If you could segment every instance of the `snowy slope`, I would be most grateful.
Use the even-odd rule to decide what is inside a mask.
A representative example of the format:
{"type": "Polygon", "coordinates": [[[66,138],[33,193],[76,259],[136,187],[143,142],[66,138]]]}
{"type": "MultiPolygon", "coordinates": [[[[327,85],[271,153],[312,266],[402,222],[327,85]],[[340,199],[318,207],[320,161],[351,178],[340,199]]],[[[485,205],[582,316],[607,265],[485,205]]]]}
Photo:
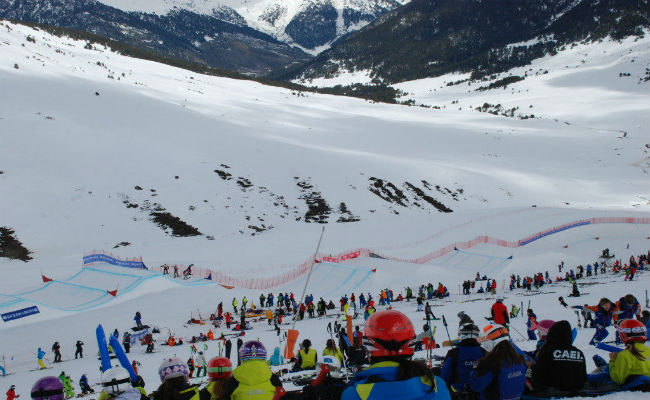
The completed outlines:
{"type": "MultiPolygon", "coordinates": [[[[83,254],[93,249],[106,249],[122,257],[142,256],[146,265],[189,263],[243,278],[281,273],[311,258],[323,225],[303,222],[308,210],[304,187],[312,186],[333,206],[319,252],[326,255],[364,247],[393,258],[412,259],[482,235],[510,242],[571,222],[593,218],[628,217],[638,221],[650,217],[647,166],[648,98],[647,83],[624,86],[625,79],[604,79],[619,70],[617,57],[593,58],[593,68],[574,68],[565,74],[549,69],[548,80],[527,78],[516,85],[539,84],[535,91],[504,98],[503,89],[463,95],[458,84],[447,96],[460,102],[440,109],[376,104],[354,99],[294,92],[253,83],[206,76],[115,54],[104,48],[85,49],[85,44],[3,21],[0,31],[0,219],[35,254],[29,263],[0,258],[0,312],[15,310],[4,305],[18,294],[42,288],[41,274],[87,287],[74,292],[49,290],[47,296],[24,299],[38,302],[40,314],[1,324],[0,353],[12,375],[0,379],[1,390],[13,383],[24,397],[35,378],[64,370],[76,380],[86,371],[93,383],[99,380],[93,335],[98,322],[108,330],[130,328],[135,310],[142,311],[145,323],[155,323],[167,333],[188,337],[208,328],[183,326],[191,316],[210,314],[221,301],[227,310],[234,295],[256,301],[260,290],[226,289],[216,284],[188,285],[150,273],[127,271],[152,277],[145,280],[124,276],[114,267],[80,273],[83,254]],[[31,372],[37,345],[48,351],[55,339],[62,343],[64,359],[71,358],[77,338],[86,342],[86,359],[68,361],[51,370],[31,372]],[[542,118],[521,120],[477,112],[468,107],[488,101],[532,102],[542,118]],[[174,237],[149,220],[153,202],[200,230],[203,236],[174,237]],[[407,206],[384,200],[371,192],[373,176],[394,183],[406,193],[407,206]],[[408,180],[455,211],[449,214],[414,204],[424,201],[403,187],[408,180]],[[583,96],[602,112],[581,116],[589,107],[576,100],[562,106],[570,82],[583,84],[583,96]],[[87,288],[118,291],[118,297],[87,310],[63,311],[95,299],[87,288]],[[360,222],[336,223],[342,201],[360,222]],[[258,233],[248,225],[274,227],[258,233]],[[215,170],[233,175],[225,181],[215,170]]],[[[650,230],[647,223],[603,223],[575,227],[516,248],[483,244],[439,257],[424,264],[368,258],[355,259],[338,266],[317,265],[306,291],[335,300],[341,293],[373,292],[388,286],[398,293],[406,286],[444,282],[454,296],[434,308],[455,324],[454,314],[463,309],[480,322],[494,299],[463,303],[457,285],[481,271],[497,279],[501,288],[508,275],[550,270],[563,260],[569,267],[594,261],[605,246],[623,260],[648,250],[650,230]],[[376,268],[376,273],[363,280],[363,272],[376,268]]],[[[508,305],[530,301],[539,318],[576,320],[574,314],[557,306],[557,295],[566,295],[570,289],[561,283],[530,297],[522,292],[506,293],[508,305]]],[[[579,301],[592,304],[604,295],[615,299],[631,291],[641,300],[649,279],[646,272],[633,284],[611,275],[596,279],[579,301]]],[[[149,390],[157,387],[156,368],[163,356],[189,357],[188,347],[166,349],[147,355],[140,346],[133,350],[149,390]]],[[[296,327],[321,350],[325,342],[327,320],[297,322],[296,327]]],[[[263,322],[246,334],[272,347],[277,339],[263,322]]],[[[406,90],[419,102],[434,101],[418,81],[406,90]]],[[[411,303],[395,306],[408,314],[419,330],[422,317],[411,303]]],[[[287,290],[300,295],[306,276],[269,291],[287,290]]],[[[577,342],[589,358],[597,351],[587,347],[592,331],[581,332],[577,342]]],[[[647,55],[647,50],[625,42],[616,48],[647,55]]],[[[437,323],[438,339],[445,338],[444,327],[437,323]]],[[[534,342],[521,342],[522,348],[533,348],[534,342]]],[[[216,354],[216,345],[210,344],[209,356],[216,354]]],[[[523,333],[522,318],[514,326],[523,333]]]]}

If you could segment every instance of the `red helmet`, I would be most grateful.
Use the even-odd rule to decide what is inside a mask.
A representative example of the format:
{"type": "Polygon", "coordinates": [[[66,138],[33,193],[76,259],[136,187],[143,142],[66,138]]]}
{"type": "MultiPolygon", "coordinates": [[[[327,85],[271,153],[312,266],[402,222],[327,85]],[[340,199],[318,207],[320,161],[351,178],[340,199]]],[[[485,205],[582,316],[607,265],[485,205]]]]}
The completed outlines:
{"type": "Polygon", "coordinates": [[[232,373],[232,365],[231,361],[227,358],[223,357],[214,357],[209,361],[207,371],[210,380],[227,379],[231,377],[232,373]]]}
{"type": "Polygon", "coordinates": [[[364,335],[372,346],[370,353],[373,357],[404,355],[412,355],[415,351],[410,345],[415,336],[415,331],[411,322],[407,316],[400,312],[395,310],[383,310],[372,314],[367,321],[365,326],[364,335]]]}
{"type": "Polygon", "coordinates": [[[634,319],[627,319],[620,322],[618,326],[618,330],[621,340],[626,344],[632,342],[637,342],[644,343],[647,337],[646,336],[647,332],[646,328],[642,322],[634,319]]]}

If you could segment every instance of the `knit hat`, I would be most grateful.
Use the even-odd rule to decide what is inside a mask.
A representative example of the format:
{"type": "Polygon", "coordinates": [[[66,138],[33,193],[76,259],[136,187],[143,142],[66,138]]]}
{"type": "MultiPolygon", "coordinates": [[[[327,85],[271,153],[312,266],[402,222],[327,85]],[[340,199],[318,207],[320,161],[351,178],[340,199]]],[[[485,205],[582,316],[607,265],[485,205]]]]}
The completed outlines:
{"type": "Polygon", "coordinates": [[[187,365],[183,361],[178,358],[169,358],[163,360],[158,370],[161,381],[163,382],[170,379],[183,376],[188,376],[189,374],[187,365]]]}

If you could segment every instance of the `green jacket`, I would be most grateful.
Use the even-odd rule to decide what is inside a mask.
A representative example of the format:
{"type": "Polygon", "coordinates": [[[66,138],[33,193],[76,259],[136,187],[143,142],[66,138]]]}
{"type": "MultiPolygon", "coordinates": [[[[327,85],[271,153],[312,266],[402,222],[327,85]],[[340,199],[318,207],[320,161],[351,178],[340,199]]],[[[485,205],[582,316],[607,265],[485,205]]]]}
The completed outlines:
{"type": "Polygon", "coordinates": [[[231,400],[272,400],[276,391],[276,387],[271,382],[272,374],[270,369],[264,360],[250,360],[243,363],[233,371],[233,378],[239,383],[231,395],[231,400]]]}
{"type": "Polygon", "coordinates": [[[645,362],[638,359],[628,350],[621,351],[615,359],[610,360],[609,367],[610,377],[616,384],[623,385],[627,378],[632,375],[641,375],[650,376],[650,348],[641,343],[634,343],[633,345],[641,354],[645,358],[645,362]]]}

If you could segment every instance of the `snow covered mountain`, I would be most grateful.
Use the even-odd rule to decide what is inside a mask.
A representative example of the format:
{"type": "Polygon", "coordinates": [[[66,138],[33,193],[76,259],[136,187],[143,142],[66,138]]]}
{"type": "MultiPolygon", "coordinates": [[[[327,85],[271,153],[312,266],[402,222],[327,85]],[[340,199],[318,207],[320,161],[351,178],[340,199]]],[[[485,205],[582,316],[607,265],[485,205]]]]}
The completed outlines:
{"type": "MultiPolygon", "coordinates": [[[[550,271],[552,278],[560,261],[568,268],[596,261],[605,247],[623,261],[648,251],[650,232],[650,142],[650,35],[579,43],[482,82],[470,81],[469,74],[453,74],[397,84],[411,105],[392,105],[266,86],[256,82],[215,77],[119,54],[110,48],[2,20],[0,34],[0,314],[11,316],[36,305],[38,313],[0,322],[0,354],[8,375],[0,378],[3,391],[12,383],[24,398],[36,379],[64,371],[76,381],[85,372],[91,382],[99,382],[95,329],[100,322],[107,331],[131,329],[135,310],[143,314],[143,322],[160,328],[154,354],[135,344],[128,357],[138,362],[149,393],[158,386],[157,368],[164,357],[192,357],[188,346],[161,346],[170,335],[187,340],[210,327],[186,322],[191,318],[205,319],[221,301],[227,311],[233,297],[256,301],[261,293],[284,291],[300,296],[305,284],[309,293],[336,301],[338,295],[391,289],[400,294],[404,287],[444,281],[452,296],[432,303],[436,315],[447,315],[451,337],[455,336],[453,315],[462,310],[480,324],[495,297],[459,294],[458,285],[479,272],[497,280],[507,305],[529,305],[541,319],[577,321],[574,312],[559,305],[556,297],[570,293],[568,282],[559,282],[531,291],[506,291],[508,275],[550,271]],[[160,275],[158,266],[162,264],[195,264],[195,271],[213,271],[254,285],[222,285],[202,274],[186,280],[160,275]],[[150,270],[135,270],[102,264],[79,266],[93,249],[110,251],[121,258],[141,256],[150,270]],[[45,370],[36,370],[35,348],[49,349],[54,341],[60,341],[64,361],[45,370]],[[305,273],[291,274],[313,256],[322,228],[326,227],[309,284],[305,273]],[[8,250],[22,247],[31,251],[28,262],[7,258],[8,250]],[[75,341],[85,341],[85,358],[73,359],[75,341]],[[253,284],[272,282],[267,290],[253,284]],[[44,284],[41,274],[53,280],[44,284]]],[[[649,281],[647,270],[630,282],[611,272],[579,281],[582,296],[569,304],[595,304],[603,295],[615,299],[632,292],[641,302],[649,281]]],[[[325,346],[328,318],[296,321],[301,340],[308,337],[319,351],[325,346]]],[[[260,339],[270,350],[283,345],[265,321],[250,320],[253,327],[244,337],[260,339]]],[[[588,344],[594,329],[579,329],[575,344],[585,352],[589,370],[594,368],[591,357],[601,351],[588,344]]],[[[525,330],[525,317],[512,320],[513,339],[522,349],[533,350],[536,344],[516,334],[525,330]]],[[[423,322],[412,301],[392,304],[407,315],[418,329],[423,322]]],[[[219,352],[216,342],[206,342],[208,359],[219,352]]],[[[638,399],[637,393],[621,393],[610,397],[617,400],[638,399]]],[[[370,79],[359,73],[336,79],[370,79]]],[[[439,341],[446,327],[436,320],[439,341]]],[[[221,326],[213,332],[234,334],[221,326]]],[[[443,357],[446,347],[433,352],[443,357]]]]}
{"type": "Polygon", "coordinates": [[[291,45],[297,45],[312,54],[317,54],[341,36],[359,29],[386,12],[388,12],[411,0],[142,0],[138,1],[118,0],[98,0],[105,4],[126,11],[166,14],[174,10],[187,10],[195,13],[209,15],[235,23],[244,23],[253,28],[271,35],[291,45]]]}
{"type": "Polygon", "coordinates": [[[92,0],[11,0],[0,2],[0,18],[45,24],[88,32],[123,43],[128,46],[152,52],[159,56],[183,60],[252,75],[263,75],[274,69],[295,62],[305,61],[310,57],[301,50],[281,42],[266,34],[246,26],[241,18],[234,14],[225,12],[216,16],[196,13],[181,9],[175,9],[165,15],[137,12],[126,12],[92,0]]]}
{"type": "Polygon", "coordinates": [[[414,0],[404,6],[380,17],[364,28],[347,36],[297,70],[287,71],[280,79],[304,78],[309,79],[325,77],[348,71],[367,71],[379,82],[398,82],[436,76],[452,72],[469,72],[477,79],[527,64],[537,58],[554,54],[562,48],[583,40],[596,41],[609,36],[617,39],[642,35],[650,26],[647,14],[648,0],[631,1],[625,0],[523,0],[507,5],[493,1],[455,0],[414,0]]]}

